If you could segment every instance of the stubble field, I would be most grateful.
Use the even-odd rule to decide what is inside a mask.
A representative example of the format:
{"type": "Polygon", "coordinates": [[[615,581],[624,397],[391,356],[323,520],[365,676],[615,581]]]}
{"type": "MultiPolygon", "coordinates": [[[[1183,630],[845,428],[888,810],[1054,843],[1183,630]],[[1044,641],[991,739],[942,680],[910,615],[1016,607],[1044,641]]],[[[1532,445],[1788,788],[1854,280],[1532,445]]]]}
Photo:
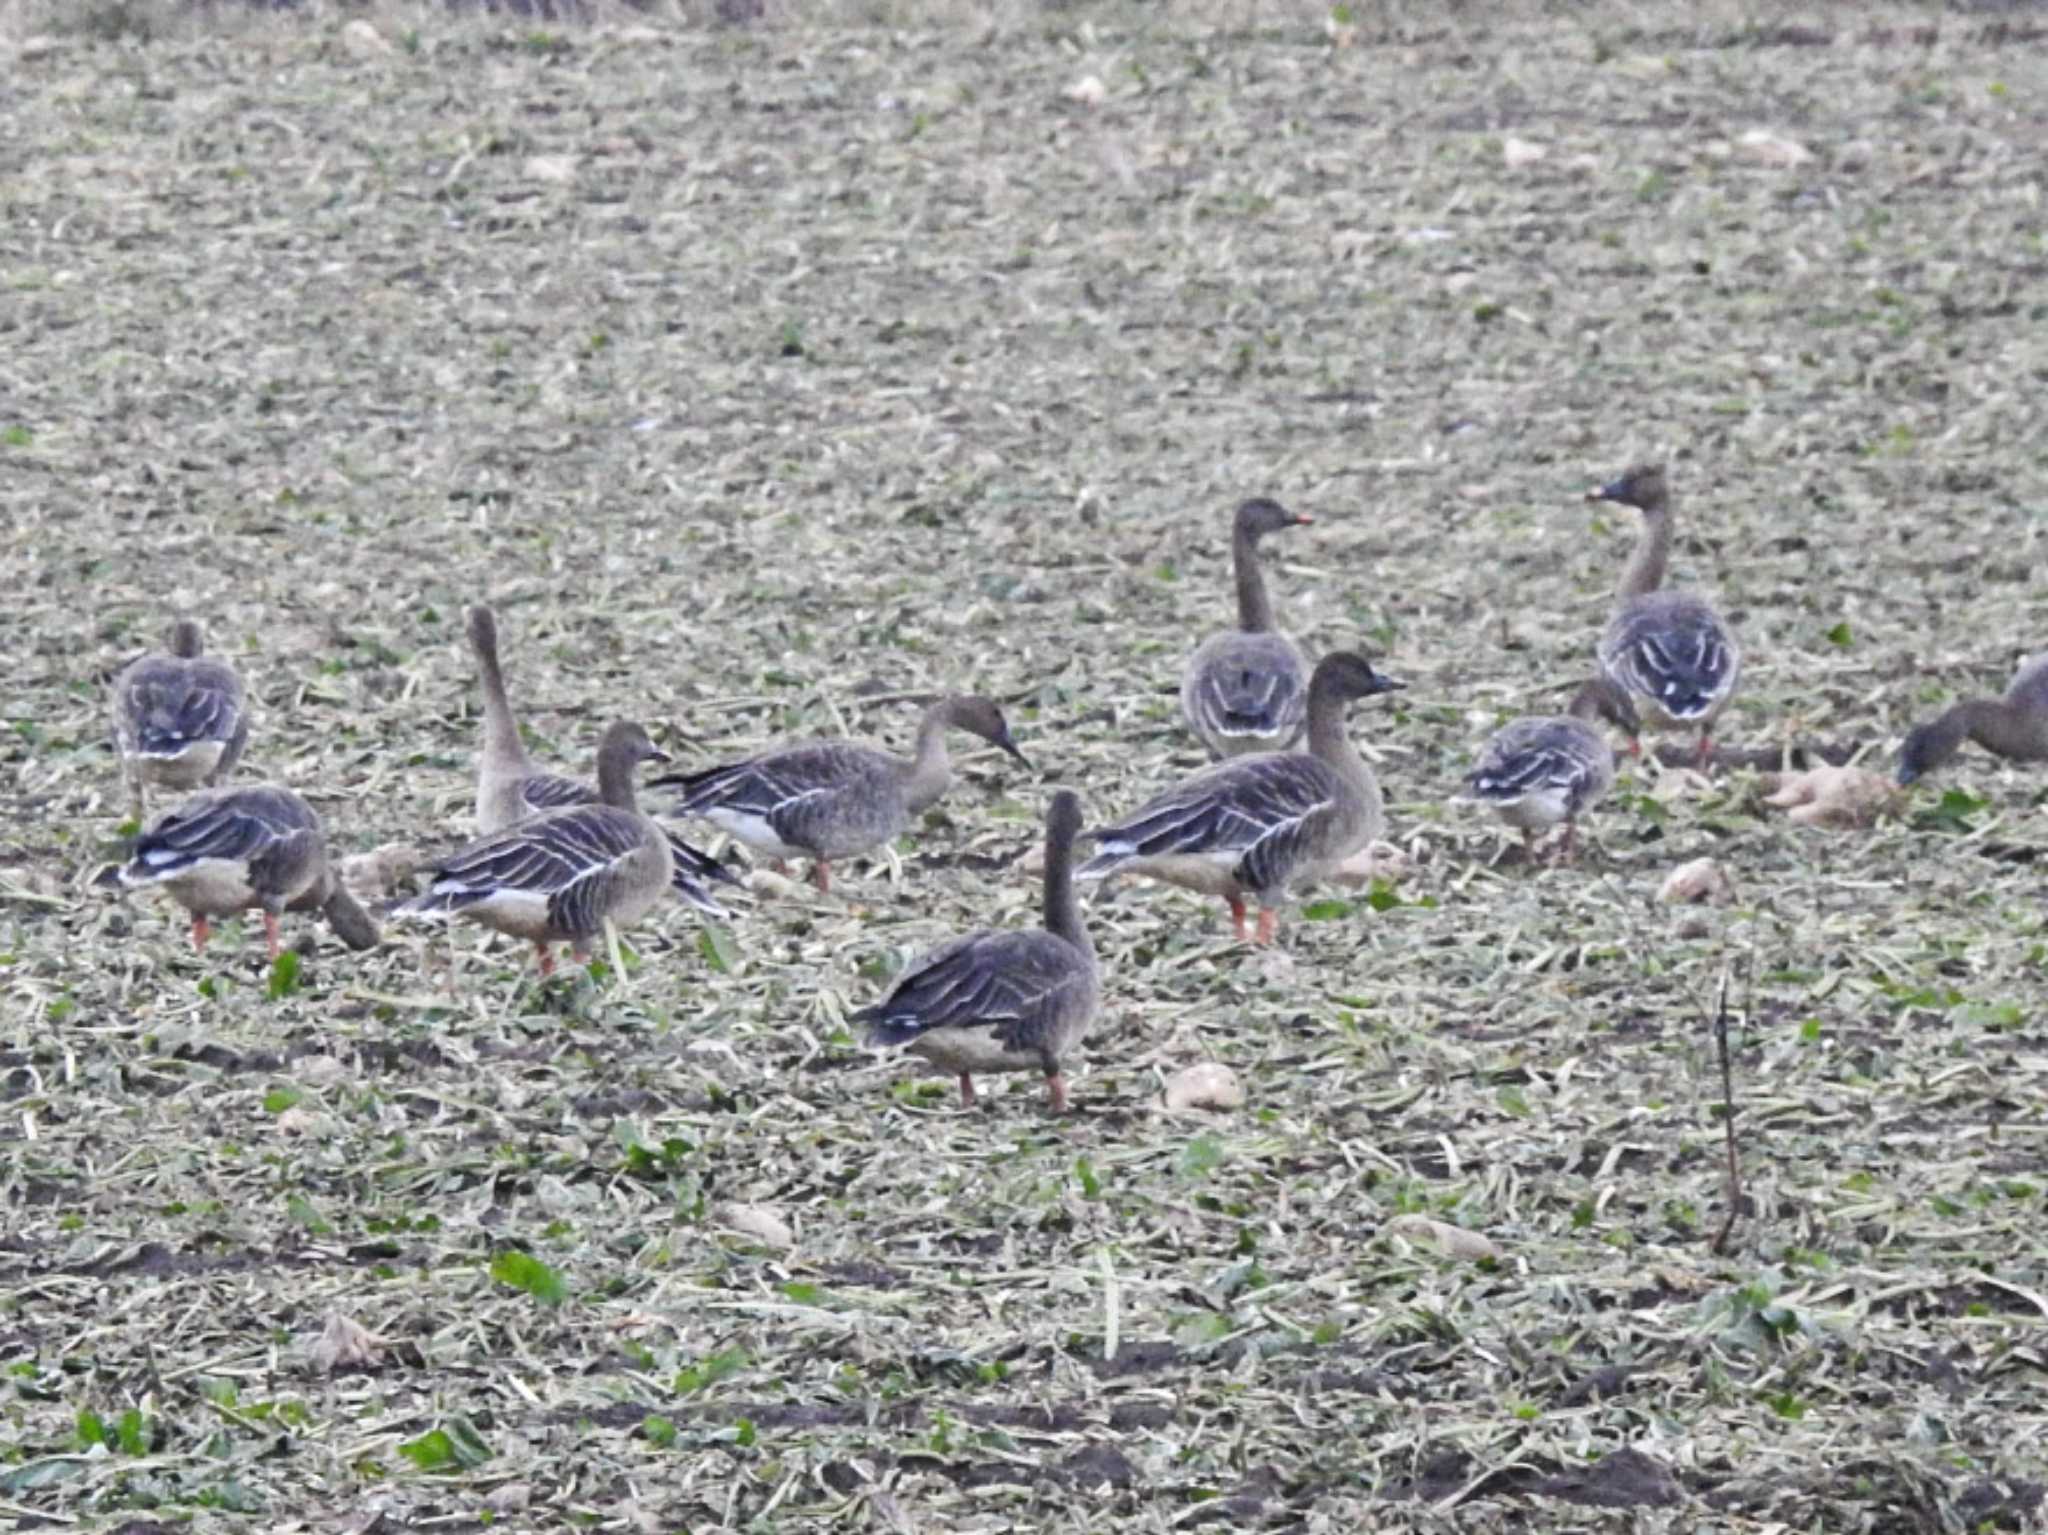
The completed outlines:
{"type": "Polygon", "coordinates": [[[0,41],[0,478],[5,818],[0,856],[0,1522],[128,1529],[1070,1530],[1283,1529],[1977,1530],[2037,1527],[2048,1477],[2048,1067],[2038,774],[1973,754],[1866,829],[1810,830],[1762,806],[1759,774],[1627,771],[1577,869],[1530,868],[1453,792],[1499,720],[1556,706],[1583,675],[1634,525],[1581,497],[1633,459],[1669,457],[1681,524],[1673,580],[1717,595],[1750,655],[1728,742],[1860,745],[1881,771],[1905,728],[1957,696],[1994,690],[2032,646],[2044,524],[2044,33],[2028,13],[1823,9],[1795,24],[1607,5],[1494,16],[1081,6],[563,28],[387,7],[351,33],[339,13],[128,34],[24,7],[0,41]],[[451,846],[467,831],[480,722],[460,610],[489,597],[536,755],[582,773],[606,719],[640,717],[686,766],[806,733],[908,741],[919,698],[953,688],[1001,697],[1033,770],[984,751],[890,863],[848,867],[830,895],[764,886],[714,931],[673,904],[633,935],[629,974],[541,989],[519,945],[398,928],[360,957],[301,920],[298,976],[274,987],[254,922],[195,957],[173,908],[95,889],[127,812],[105,733],[105,680],[188,610],[249,679],[260,710],[246,769],[311,797],[339,852],[451,846]],[[1282,620],[1312,651],[1362,644],[1409,687],[1352,717],[1387,789],[1398,883],[1324,893],[1268,953],[1231,944],[1220,907],[1123,886],[1090,907],[1108,993],[1060,1122],[1023,1077],[962,1112],[948,1084],[859,1049],[843,1022],[909,954],[959,929],[1033,921],[1036,823],[1055,784],[1107,817],[1196,765],[1172,693],[1184,653],[1228,618],[1227,512],[1263,492],[1317,518],[1271,545],[1282,620]],[[1726,976],[1744,1194],[1730,1239],[1711,1001],[1726,976]],[[1211,1058],[1238,1072],[1250,1101],[1229,1114],[1166,1113],[1163,1081],[1211,1058]],[[1670,869],[1710,854],[1734,880],[1728,906],[1659,904],[1670,869]],[[1484,1235],[1492,1258],[1447,1254],[1408,1215],[1484,1235]]]}

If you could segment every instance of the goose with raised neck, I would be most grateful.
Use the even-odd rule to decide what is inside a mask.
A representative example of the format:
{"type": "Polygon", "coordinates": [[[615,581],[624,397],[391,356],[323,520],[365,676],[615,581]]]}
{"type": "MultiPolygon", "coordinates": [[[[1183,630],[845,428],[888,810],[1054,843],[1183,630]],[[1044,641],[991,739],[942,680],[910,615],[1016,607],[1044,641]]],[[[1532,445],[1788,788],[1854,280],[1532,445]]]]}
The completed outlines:
{"type": "Polygon", "coordinates": [[[246,746],[251,728],[243,684],[234,667],[204,655],[204,634],[198,622],[180,617],[168,629],[164,652],[144,655],[122,669],[114,682],[111,705],[113,735],[129,794],[131,815],[139,822],[147,813],[147,790],[152,785],[180,791],[221,785],[231,774],[246,746]]]}
{"type": "Polygon", "coordinates": [[[1994,754],[2017,762],[2048,760],[2048,652],[2023,660],[2002,697],[1967,699],[1954,704],[1937,717],[1910,730],[1900,750],[1896,781],[1907,786],[1939,769],[1957,754],[1964,742],[1973,741],[1994,754]]]}
{"type": "Polygon", "coordinates": [[[194,951],[203,951],[210,937],[210,920],[252,909],[261,911],[269,955],[274,961],[281,952],[280,917],[287,911],[319,910],[349,947],[368,950],[380,940],[376,923],[348,889],[329,860],[321,820],[304,798],[277,784],[210,790],[197,795],[143,830],[128,862],[117,871],[117,883],[127,887],[160,886],[191,913],[194,951]]]}
{"type": "Polygon", "coordinates": [[[1383,828],[1383,798],[1376,778],[1348,736],[1344,715],[1350,701],[1397,689],[1404,685],[1377,672],[1363,654],[1335,651],[1318,662],[1308,688],[1306,751],[1265,753],[1226,760],[1188,778],[1123,820],[1092,834],[1098,851],[1078,872],[1081,879],[1098,879],[1119,871],[1135,873],[1227,901],[1238,939],[1248,939],[1247,900],[1260,907],[1256,940],[1265,944],[1273,939],[1277,910],[1291,886],[1318,878],[1367,845],[1383,828]]]}
{"type": "Polygon", "coordinates": [[[1100,1007],[1098,957],[1076,901],[1072,863],[1074,843],[1082,825],[1079,799],[1072,791],[1059,790],[1050,801],[1046,822],[1041,929],[978,932],[949,942],[913,963],[882,1002],[854,1016],[874,1048],[900,1046],[956,1076],[964,1106],[975,1105],[975,1073],[1037,1070],[1044,1076],[1051,1111],[1062,1114],[1069,1103],[1061,1058],[1084,1034],[1100,1007]]]}
{"type": "Polygon", "coordinates": [[[1290,748],[1300,737],[1305,724],[1308,665],[1296,644],[1278,631],[1257,545],[1265,534],[1313,522],[1310,517],[1292,512],[1269,498],[1248,500],[1238,507],[1232,519],[1232,553],[1238,612],[1238,629],[1211,636],[1192,653],[1184,667],[1181,690],[1182,712],[1196,735],[1216,758],[1290,748]]]}
{"type": "Polygon", "coordinates": [[[1588,493],[1587,499],[1629,505],[1640,512],[1643,526],[1617,586],[1614,611],[1599,641],[1598,658],[1603,675],[1625,694],[1642,726],[1697,731],[1697,761],[1703,768],[1713,760],[1712,726],[1735,692],[1741,673],[1741,651],[1733,632],[1713,606],[1696,595],[1662,590],[1672,542],[1672,510],[1666,472],[1662,464],[1641,464],[1588,493]]]}
{"type": "Polygon", "coordinates": [[[954,728],[978,737],[1024,763],[999,706],[983,696],[948,695],[929,705],[920,720],[913,756],[904,758],[854,741],[838,740],[798,743],[726,764],[656,778],[650,786],[681,789],[674,813],[702,818],[779,867],[795,856],[811,860],[811,878],[821,893],[830,889],[830,862],[866,853],[901,834],[914,817],[938,802],[953,782],[946,735],[954,728]]]}
{"type": "MultiPolygon", "coordinates": [[[[486,837],[540,812],[599,803],[602,797],[589,783],[562,775],[537,771],[529,756],[507,692],[500,661],[497,619],[491,607],[478,603],[466,612],[466,633],[477,663],[483,698],[484,744],[479,762],[476,807],[477,831],[486,837]]],[[[713,916],[729,914],[707,888],[713,882],[737,885],[738,880],[722,865],[674,833],[665,831],[671,847],[671,890],[689,906],[713,916]]]]}
{"type": "Polygon", "coordinates": [[[597,802],[542,811],[470,843],[433,867],[428,893],[396,908],[400,915],[428,918],[462,917],[534,944],[543,978],[554,971],[553,943],[568,943],[575,958],[586,963],[607,921],[622,929],[638,921],[669,890],[673,869],[671,843],[663,828],[639,809],[634,782],[639,763],[668,761],[637,722],[617,721],[607,728],[597,753],[597,802]]]}
{"type": "Polygon", "coordinates": [[[1561,823],[1566,830],[1553,856],[1568,863],[1576,852],[1576,819],[1606,795],[1615,781],[1616,755],[1596,721],[1606,721],[1633,741],[1638,724],[1627,695],[1604,677],[1589,680],[1575,692],[1565,715],[1524,717],[1509,722],[1489,740],[1477,765],[1465,780],[1465,797],[1491,807],[1504,823],[1521,831],[1526,858],[1536,861],[1538,836],[1561,823]]]}

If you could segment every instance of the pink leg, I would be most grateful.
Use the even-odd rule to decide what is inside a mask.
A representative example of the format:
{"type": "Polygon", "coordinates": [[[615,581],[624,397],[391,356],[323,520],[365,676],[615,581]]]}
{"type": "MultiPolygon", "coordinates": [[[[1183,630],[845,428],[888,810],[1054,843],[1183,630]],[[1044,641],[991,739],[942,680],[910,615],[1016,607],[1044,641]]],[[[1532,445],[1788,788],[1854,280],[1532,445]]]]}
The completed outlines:
{"type": "Polygon", "coordinates": [[[1062,1074],[1056,1074],[1046,1078],[1050,1112],[1056,1115],[1064,1114],[1068,1107],[1067,1087],[1062,1074]]]}
{"type": "Polygon", "coordinates": [[[1233,896],[1228,898],[1229,909],[1233,920],[1235,936],[1239,942],[1249,941],[1251,936],[1247,923],[1247,914],[1245,904],[1241,897],[1233,896]]]}
{"type": "Polygon", "coordinates": [[[1703,732],[1700,738],[1697,750],[1696,766],[1703,770],[1711,766],[1714,750],[1710,736],[1703,732]]]}
{"type": "Polygon", "coordinates": [[[274,961],[279,955],[281,948],[281,939],[278,918],[266,910],[263,914],[263,921],[266,933],[268,956],[274,961]]]}
{"type": "Polygon", "coordinates": [[[958,1080],[963,1107],[973,1108],[977,1101],[976,1095],[971,1076],[968,1072],[960,1072],[958,1080]]]}
{"type": "Polygon", "coordinates": [[[191,929],[195,952],[203,953],[210,936],[209,919],[204,915],[194,915],[191,929]]]}
{"type": "Polygon", "coordinates": [[[820,893],[830,893],[830,873],[828,860],[819,859],[814,861],[812,868],[812,879],[820,893]]]}
{"type": "Polygon", "coordinates": [[[1259,915],[1256,941],[1262,945],[1270,944],[1274,941],[1277,919],[1277,914],[1275,909],[1262,907],[1259,915]]]}
{"type": "Polygon", "coordinates": [[[548,943],[536,940],[535,947],[541,975],[543,979],[551,978],[555,969],[555,958],[548,943]]]}

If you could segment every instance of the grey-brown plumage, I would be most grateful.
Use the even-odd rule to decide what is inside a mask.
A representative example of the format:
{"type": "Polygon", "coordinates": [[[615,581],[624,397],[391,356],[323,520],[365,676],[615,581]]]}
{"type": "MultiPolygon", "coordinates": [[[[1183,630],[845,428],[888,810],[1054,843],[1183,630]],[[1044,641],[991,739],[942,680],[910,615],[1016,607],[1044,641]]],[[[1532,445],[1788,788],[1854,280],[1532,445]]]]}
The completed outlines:
{"type": "MultiPolygon", "coordinates": [[[[466,621],[467,634],[477,660],[484,704],[484,746],[480,757],[475,819],[480,834],[490,835],[540,812],[600,803],[597,791],[586,782],[537,770],[527,752],[508,695],[501,668],[495,615],[488,606],[470,607],[466,621]]],[[[666,831],[672,854],[671,890],[689,905],[712,915],[728,915],[706,887],[709,882],[738,883],[725,867],[671,831],[666,831]]]]}
{"type": "Polygon", "coordinates": [[[1268,533],[1312,522],[1268,499],[1253,499],[1240,504],[1233,517],[1232,553],[1238,606],[1238,629],[1211,636],[1196,649],[1184,667],[1181,693],[1182,713],[1215,758],[1288,749],[1298,740],[1306,724],[1308,664],[1293,640],[1278,632],[1257,551],[1258,541],[1268,533]]]}
{"type": "Polygon", "coordinates": [[[2048,760],[2048,653],[2023,660],[2003,697],[1964,700],[1908,733],[1900,752],[1896,781],[1906,786],[1935,771],[1953,757],[1967,739],[2010,761],[2048,760]]]}
{"type": "Polygon", "coordinates": [[[964,1104],[974,1104],[973,1073],[1039,1070],[1046,1080],[1052,1112],[1063,1112],[1068,1102],[1061,1058],[1084,1034],[1100,1006],[1098,959],[1074,898],[1071,852],[1082,821],[1078,798],[1070,791],[1060,790],[1052,798],[1046,822],[1042,929],[976,933],[951,941],[912,964],[881,1003],[854,1016],[875,1047],[901,1046],[957,1076],[964,1104]]]}
{"type": "Polygon", "coordinates": [[[805,742],[718,767],[654,778],[650,787],[676,787],[683,791],[674,813],[704,818],[753,851],[779,862],[797,856],[812,859],[812,878],[821,891],[830,889],[829,862],[868,852],[904,832],[912,818],[940,800],[952,781],[945,733],[955,727],[983,739],[1024,763],[998,706],[986,697],[954,695],[931,704],[921,719],[913,756],[905,759],[853,741],[805,742]]]}
{"type": "Polygon", "coordinates": [[[1617,586],[1616,607],[1599,641],[1598,658],[1603,674],[1625,693],[1643,726],[1698,732],[1698,760],[1703,767],[1712,759],[1711,725],[1733,696],[1741,674],[1741,651],[1733,633],[1711,604],[1693,594],[1661,591],[1672,540],[1672,513],[1664,466],[1646,463],[1589,492],[1588,499],[1635,506],[1644,520],[1640,538],[1617,586]]]}
{"type": "Polygon", "coordinates": [[[1276,909],[1290,886],[1325,874],[1379,835],[1384,806],[1377,781],[1348,738],[1343,717],[1349,700],[1400,688],[1401,684],[1376,672],[1363,655],[1337,651],[1320,660],[1309,683],[1307,752],[1261,754],[1230,759],[1196,774],[1122,821],[1093,834],[1099,852],[1078,870],[1083,880],[1125,870],[1227,900],[1239,939],[1247,938],[1246,901],[1254,898],[1261,907],[1257,939],[1266,943],[1273,937],[1276,909]]]}
{"type": "Polygon", "coordinates": [[[253,908],[262,911],[269,952],[274,959],[280,950],[279,916],[286,911],[320,910],[340,937],[353,948],[367,949],[379,942],[376,924],[345,886],[329,862],[320,821],[310,806],[291,790],[273,784],[202,792],[155,822],[139,836],[130,861],[118,871],[119,882],[127,887],[160,886],[193,914],[192,929],[195,950],[205,949],[210,920],[253,908]]]}
{"type": "Polygon", "coordinates": [[[396,908],[398,914],[429,917],[464,917],[535,944],[543,976],[553,972],[551,943],[567,942],[578,960],[589,960],[591,943],[608,920],[621,929],[639,920],[668,890],[673,869],[670,843],[662,828],[638,808],[633,778],[639,762],[668,760],[636,722],[620,721],[607,728],[599,748],[597,771],[600,803],[569,806],[532,815],[467,845],[436,865],[427,893],[396,908]]]}
{"type": "Polygon", "coordinates": [[[179,791],[223,783],[232,772],[247,743],[250,725],[242,681],[231,665],[203,656],[203,631],[195,621],[180,618],[170,627],[165,652],[145,655],[124,668],[114,682],[111,713],[114,737],[130,796],[131,810],[138,821],[147,813],[146,788],[152,784],[179,791]]]}
{"type": "Polygon", "coordinates": [[[1615,782],[1614,750],[1593,721],[1604,719],[1634,738],[1637,723],[1627,696],[1603,677],[1583,684],[1564,716],[1534,716],[1511,721],[1489,740],[1476,767],[1465,780],[1465,795],[1491,807],[1505,823],[1522,831],[1526,851],[1533,859],[1538,835],[1561,823],[1566,827],[1557,855],[1567,860],[1574,854],[1576,818],[1606,795],[1615,782]]]}

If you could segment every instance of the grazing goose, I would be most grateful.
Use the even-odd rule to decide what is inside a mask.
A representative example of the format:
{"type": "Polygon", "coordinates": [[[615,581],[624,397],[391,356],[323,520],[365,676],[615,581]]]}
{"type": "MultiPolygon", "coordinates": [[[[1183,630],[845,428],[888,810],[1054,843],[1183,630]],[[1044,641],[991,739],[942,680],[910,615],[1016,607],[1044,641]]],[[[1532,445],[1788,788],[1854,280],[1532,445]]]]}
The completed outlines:
{"type": "Polygon", "coordinates": [[[1624,691],[1643,724],[1662,729],[1697,729],[1697,762],[1704,768],[1712,758],[1711,725],[1735,692],[1741,669],[1741,652],[1732,632],[1711,605],[1693,594],[1661,591],[1672,539],[1672,516],[1664,466],[1652,464],[1631,468],[1619,478],[1588,493],[1587,500],[1616,502],[1638,508],[1644,522],[1640,538],[1617,586],[1615,610],[1599,641],[1598,660],[1605,675],[1624,691]]]}
{"type": "Polygon", "coordinates": [[[179,619],[170,627],[165,654],[147,654],[125,667],[115,680],[112,705],[113,730],[136,820],[146,813],[145,786],[152,783],[180,791],[219,784],[230,775],[246,744],[250,727],[241,680],[230,665],[203,656],[203,630],[191,619],[179,619]]]}
{"type": "Polygon", "coordinates": [[[1466,797],[1490,805],[1505,823],[1521,830],[1528,858],[1535,860],[1537,835],[1562,822],[1566,828],[1556,855],[1568,862],[1574,854],[1576,817],[1606,795],[1615,779],[1615,753],[1592,721],[1603,718],[1633,738],[1638,728],[1633,708],[1625,694],[1606,678],[1595,678],[1577,690],[1565,715],[1518,718],[1505,726],[1490,739],[1478,764],[1466,779],[1466,797]]]}
{"type": "MultiPolygon", "coordinates": [[[[537,771],[528,755],[511,708],[500,665],[495,615],[488,606],[476,605],[467,612],[467,633],[478,663],[484,702],[484,747],[479,767],[476,819],[480,834],[490,835],[532,815],[551,810],[599,803],[599,795],[587,782],[537,771]]],[[[713,915],[727,915],[706,887],[706,880],[735,884],[739,881],[720,864],[673,833],[666,832],[672,852],[671,889],[689,905],[713,915]]]]}
{"type": "Polygon", "coordinates": [[[470,843],[436,865],[428,893],[396,908],[397,914],[427,917],[463,916],[535,945],[543,977],[554,971],[551,943],[568,942],[576,959],[588,962],[591,942],[608,919],[621,928],[643,917],[671,885],[672,851],[663,829],[637,808],[633,774],[640,761],[668,761],[639,724],[624,720],[608,726],[599,747],[597,770],[600,803],[567,806],[535,814],[470,843]]]}
{"type": "Polygon", "coordinates": [[[1303,731],[1306,715],[1308,666],[1296,644],[1278,632],[1257,551],[1258,540],[1269,532],[1312,523],[1310,516],[1294,514],[1270,499],[1253,499],[1241,504],[1234,515],[1232,549],[1238,605],[1238,629],[1207,638],[1191,655],[1184,670],[1181,692],[1182,710],[1194,732],[1217,758],[1291,748],[1303,731]]]}
{"type": "Polygon", "coordinates": [[[280,954],[279,916],[286,911],[320,910],[343,941],[356,950],[374,947],[380,938],[376,924],[335,873],[327,857],[322,829],[316,813],[300,796],[275,784],[202,792],[159,819],[139,836],[129,863],[118,870],[118,882],[126,887],[160,886],[191,912],[194,950],[203,951],[210,935],[209,920],[253,908],[261,908],[270,957],[280,954]]]}
{"type": "Polygon", "coordinates": [[[921,717],[913,756],[907,760],[855,742],[839,740],[799,744],[727,765],[655,778],[649,785],[683,790],[674,813],[699,816],[778,864],[797,855],[812,859],[811,876],[820,892],[830,891],[830,861],[862,854],[902,833],[912,818],[937,802],[952,783],[945,737],[948,728],[958,728],[991,743],[1027,766],[996,703],[984,697],[953,695],[934,702],[921,717]]]}
{"type": "Polygon", "coordinates": [[[1046,821],[1042,929],[977,933],[950,941],[913,964],[897,981],[884,1001],[855,1015],[873,1047],[907,1046],[909,1051],[957,1075],[964,1106],[976,1103],[972,1074],[1037,1069],[1044,1074],[1052,1113],[1063,1113],[1068,1104],[1060,1057],[1083,1035],[1100,1005],[1097,957],[1074,898],[1071,851],[1081,825],[1079,799],[1065,789],[1053,795],[1046,821]]]}
{"type": "Polygon", "coordinates": [[[1917,726],[1907,735],[1900,753],[1897,782],[1908,786],[1940,767],[1956,754],[1965,740],[1973,740],[1991,752],[2014,761],[2048,760],[2048,653],[2023,660],[2002,698],[1978,698],[1958,702],[1932,721],[1917,726]]]}
{"type": "Polygon", "coordinates": [[[1245,899],[1254,897],[1260,905],[1257,942],[1272,941],[1277,907],[1289,885],[1319,877],[1376,838],[1384,821],[1382,795],[1373,774],[1347,738],[1344,715],[1347,702],[1404,686],[1376,672],[1362,655],[1336,651],[1318,662],[1308,688],[1306,753],[1265,753],[1231,759],[1199,772],[1116,825],[1092,834],[1100,851],[1078,870],[1080,879],[1094,879],[1123,869],[1227,900],[1238,939],[1247,939],[1245,899]]]}

